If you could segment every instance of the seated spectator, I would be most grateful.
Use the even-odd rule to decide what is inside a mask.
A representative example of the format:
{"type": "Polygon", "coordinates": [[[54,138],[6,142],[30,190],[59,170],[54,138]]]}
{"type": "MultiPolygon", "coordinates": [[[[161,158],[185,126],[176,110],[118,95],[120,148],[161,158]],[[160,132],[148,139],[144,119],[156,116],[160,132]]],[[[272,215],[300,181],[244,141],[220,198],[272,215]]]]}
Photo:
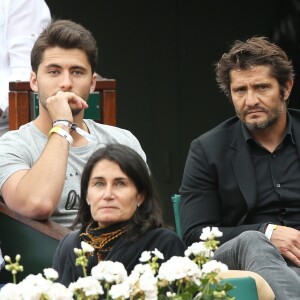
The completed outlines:
{"type": "Polygon", "coordinates": [[[3,198],[7,206],[21,215],[36,219],[51,219],[67,227],[71,225],[78,211],[80,178],[84,166],[87,160],[95,150],[109,143],[118,143],[127,145],[135,150],[146,160],[145,154],[135,136],[128,131],[120,128],[97,123],[92,120],[83,119],[84,111],[88,106],[87,102],[90,92],[94,91],[96,82],[97,46],[92,34],[82,26],[71,21],[65,20],[56,20],[46,27],[34,44],[31,54],[32,75],[30,81],[32,90],[39,94],[39,114],[36,119],[23,126],[18,130],[5,133],[0,139],[0,187],[3,198]]]}
{"type": "Polygon", "coordinates": [[[49,9],[44,0],[0,0],[0,87],[0,134],[8,129],[8,101],[9,81],[14,81],[18,80],[29,81],[31,72],[30,59],[30,53],[33,45],[38,36],[46,25],[50,23],[51,18],[49,9]]]}
{"type": "Polygon", "coordinates": [[[187,246],[198,240],[204,226],[217,226],[223,233],[221,244],[214,257],[227,265],[230,269],[251,271],[257,273],[267,281],[274,292],[276,300],[300,300],[300,207],[299,203],[300,183],[300,111],[287,108],[293,84],[294,72],[292,64],[283,50],[263,37],[253,37],[244,42],[238,40],[227,53],[223,54],[216,67],[217,81],[234,106],[237,116],[231,118],[193,141],[187,158],[180,191],[182,197],[181,208],[183,238],[187,246]]]}
{"type": "Polygon", "coordinates": [[[81,182],[81,194],[78,214],[73,226],[81,223],[81,229],[66,236],[60,243],[56,251],[53,262],[53,268],[59,272],[59,281],[66,285],[84,276],[81,267],[75,265],[76,257],[74,253],[74,248],[81,248],[81,241],[85,241],[95,248],[95,254],[89,258],[88,271],[100,261],[109,260],[121,262],[129,274],[139,261],[142,251],[151,251],[157,249],[164,254],[164,259],[167,260],[175,255],[180,256],[184,255],[185,246],[175,232],[163,227],[162,211],[156,189],[153,185],[149,170],[146,164],[139,154],[124,145],[113,144],[97,150],[88,161],[83,171],[81,182]]]}

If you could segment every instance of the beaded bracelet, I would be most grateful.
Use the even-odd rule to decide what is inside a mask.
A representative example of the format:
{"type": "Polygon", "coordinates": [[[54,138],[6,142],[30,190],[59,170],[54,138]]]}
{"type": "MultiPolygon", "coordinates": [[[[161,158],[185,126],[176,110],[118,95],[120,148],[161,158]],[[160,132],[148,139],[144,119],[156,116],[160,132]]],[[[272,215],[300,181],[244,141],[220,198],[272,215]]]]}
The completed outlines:
{"type": "Polygon", "coordinates": [[[71,128],[72,124],[73,123],[68,120],[63,120],[59,119],[54,121],[53,120],[52,127],[54,127],[58,124],[61,124],[69,128],[71,128]]]}

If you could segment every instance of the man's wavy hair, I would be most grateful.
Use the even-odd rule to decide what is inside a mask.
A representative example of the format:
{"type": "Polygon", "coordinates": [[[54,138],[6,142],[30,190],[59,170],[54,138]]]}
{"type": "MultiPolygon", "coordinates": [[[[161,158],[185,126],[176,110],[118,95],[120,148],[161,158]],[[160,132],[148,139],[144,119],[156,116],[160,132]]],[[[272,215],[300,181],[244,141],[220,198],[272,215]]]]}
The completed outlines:
{"type": "Polygon", "coordinates": [[[72,226],[73,230],[77,224],[81,224],[84,229],[93,219],[91,214],[90,207],[87,203],[87,195],[88,185],[92,171],[97,163],[103,160],[108,160],[114,162],[119,165],[120,169],[132,180],[138,192],[144,194],[144,201],[137,209],[130,221],[129,229],[126,235],[129,241],[133,241],[137,239],[149,230],[163,226],[163,222],[162,211],[158,194],[153,182],[147,165],[140,155],[132,149],[124,145],[118,144],[110,144],[105,147],[96,150],[89,159],[84,168],[81,179],[81,191],[78,214],[72,226]]]}
{"type": "Polygon", "coordinates": [[[43,57],[44,52],[47,48],[54,47],[59,47],[65,49],[79,49],[85,52],[90,65],[91,66],[92,74],[95,72],[97,64],[98,55],[98,51],[96,42],[91,32],[86,29],[81,25],[69,20],[53,20],[42,32],[37,39],[32,49],[31,54],[31,63],[32,69],[36,74],[43,57]]]}
{"type": "Polygon", "coordinates": [[[230,74],[231,70],[246,70],[254,66],[270,66],[270,76],[274,77],[278,82],[280,86],[280,95],[283,97],[286,84],[289,80],[294,78],[294,71],[292,63],[285,52],[278,46],[272,43],[265,37],[252,37],[244,42],[237,40],[232,46],[228,53],[224,53],[215,68],[216,74],[216,80],[221,90],[231,99],[230,85],[231,81],[230,74]]]}

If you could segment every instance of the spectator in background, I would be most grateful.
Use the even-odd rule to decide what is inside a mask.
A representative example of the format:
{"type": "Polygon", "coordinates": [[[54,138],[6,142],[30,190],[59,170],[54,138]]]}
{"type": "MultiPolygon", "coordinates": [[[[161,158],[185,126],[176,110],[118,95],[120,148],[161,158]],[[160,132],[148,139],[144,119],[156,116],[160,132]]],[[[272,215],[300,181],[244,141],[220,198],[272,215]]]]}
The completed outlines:
{"type": "Polygon", "coordinates": [[[0,131],[8,127],[8,101],[9,81],[21,80],[29,82],[31,69],[30,60],[30,55],[32,47],[36,39],[44,27],[50,22],[51,18],[49,9],[44,0],[0,0],[0,87],[0,131]]]}

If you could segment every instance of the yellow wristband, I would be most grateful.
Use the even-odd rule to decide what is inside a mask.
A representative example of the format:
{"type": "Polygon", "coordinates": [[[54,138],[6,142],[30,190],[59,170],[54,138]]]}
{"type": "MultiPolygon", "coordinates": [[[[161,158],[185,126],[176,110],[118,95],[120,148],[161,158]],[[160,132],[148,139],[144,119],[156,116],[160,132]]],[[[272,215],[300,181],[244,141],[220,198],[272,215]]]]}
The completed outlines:
{"type": "Polygon", "coordinates": [[[48,136],[49,137],[50,137],[52,133],[56,133],[63,137],[68,141],[70,145],[73,143],[73,139],[71,135],[61,128],[59,127],[54,127],[49,131],[48,136]]]}

